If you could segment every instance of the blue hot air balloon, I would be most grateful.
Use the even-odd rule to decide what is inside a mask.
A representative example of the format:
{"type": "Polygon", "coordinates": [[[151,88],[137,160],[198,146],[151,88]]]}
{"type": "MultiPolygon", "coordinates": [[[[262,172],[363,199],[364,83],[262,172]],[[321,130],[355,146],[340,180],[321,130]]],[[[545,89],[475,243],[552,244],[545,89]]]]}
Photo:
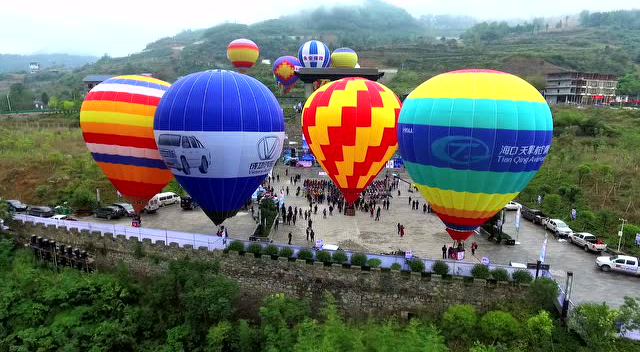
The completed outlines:
{"type": "Polygon", "coordinates": [[[217,225],[235,214],[248,200],[272,168],[281,154],[284,138],[284,122],[282,110],[276,98],[266,86],[252,77],[226,70],[210,70],[191,74],[180,79],[167,90],[156,110],[154,122],[154,133],[160,155],[179,183],[198,203],[210,219],[217,225]]]}
{"type": "Polygon", "coordinates": [[[327,46],[323,43],[319,41],[315,40],[311,40],[302,45],[299,49],[298,54],[298,58],[303,67],[314,68],[320,68],[329,67],[331,62],[331,54],[327,46]]]}

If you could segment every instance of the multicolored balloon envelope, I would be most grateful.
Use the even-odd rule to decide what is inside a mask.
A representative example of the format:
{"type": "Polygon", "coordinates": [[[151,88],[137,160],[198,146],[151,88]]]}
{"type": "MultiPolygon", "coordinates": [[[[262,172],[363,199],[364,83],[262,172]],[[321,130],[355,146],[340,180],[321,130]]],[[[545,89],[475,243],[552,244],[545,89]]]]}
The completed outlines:
{"type": "Polygon", "coordinates": [[[164,188],[173,177],[160,157],[153,134],[153,117],[158,103],[171,84],[151,77],[133,75],[115,77],[104,81],[93,88],[87,95],[81,107],[80,122],[84,140],[93,157],[106,176],[127,201],[131,203],[137,213],[142,211],[150,199],[164,188]]]}
{"type": "Polygon", "coordinates": [[[497,71],[472,69],[449,72],[434,77],[417,87],[405,100],[399,119],[397,132],[400,152],[407,170],[422,194],[446,226],[446,230],[455,241],[462,241],[468,238],[474,230],[498,212],[522,190],[534,176],[546,157],[552,140],[552,119],[550,109],[541,94],[527,82],[513,75],[497,71]]]}
{"type": "Polygon", "coordinates": [[[274,61],[273,67],[273,71],[276,82],[281,89],[282,89],[284,94],[287,94],[295,85],[298,79],[298,78],[295,74],[295,68],[301,66],[300,61],[296,58],[292,56],[282,56],[274,61]]]}
{"type": "Polygon", "coordinates": [[[284,122],[282,110],[276,98],[266,86],[254,78],[231,71],[219,70],[209,70],[188,75],[175,82],[163,97],[156,111],[154,122],[154,133],[161,157],[184,189],[196,200],[203,210],[216,225],[233,216],[247,202],[274,165],[281,153],[284,139],[284,122]]]}
{"type": "Polygon", "coordinates": [[[399,99],[391,90],[379,83],[360,78],[351,77],[338,80],[322,86],[309,97],[305,104],[302,115],[302,126],[304,137],[317,160],[342,192],[348,202],[353,202],[381,170],[397,149],[396,125],[401,106],[399,99]]]}
{"type": "Polygon", "coordinates": [[[319,41],[315,40],[311,40],[302,45],[299,49],[298,54],[298,58],[303,67],[312,68],[320,68],[329,67],[331,63],[331,53],[328,48],[325,44],[319,41]]]}
{"type": "Polygon", "coordinates": [[[338,48],[332,52],[331,57],[331,64],[333,67],[348,68],[354,68],[358,63],[358,56],[355,51],[349,48],[338,48]]]}
{"type": "Polygon", "coordinates": [[[231,62],[238,72],[244,73],[253,66],[259,56],[259,49],[257,45],[249,39],[242,38],[234,40],[228,45],[227,52],[227,57],[231,62]]]}

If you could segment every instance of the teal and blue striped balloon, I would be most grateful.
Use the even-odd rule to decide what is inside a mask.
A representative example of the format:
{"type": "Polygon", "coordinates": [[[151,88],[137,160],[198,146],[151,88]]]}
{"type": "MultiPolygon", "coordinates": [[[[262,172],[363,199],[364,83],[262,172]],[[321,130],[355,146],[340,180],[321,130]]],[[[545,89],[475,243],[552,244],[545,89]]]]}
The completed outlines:
{"type": "Polygon", "coordinates": [[[550,109],[541,94],[527,82],[513,75],[493,70],[459,70],[438,75],[420,85],[405,99],[398,121],[398,143],[406,168],[421,193],[444,223],[449,234],[456,241],[466,240],[474,230],[496,214],[526,186],[543,163],[551,145],[553,124],[550,109]]]}

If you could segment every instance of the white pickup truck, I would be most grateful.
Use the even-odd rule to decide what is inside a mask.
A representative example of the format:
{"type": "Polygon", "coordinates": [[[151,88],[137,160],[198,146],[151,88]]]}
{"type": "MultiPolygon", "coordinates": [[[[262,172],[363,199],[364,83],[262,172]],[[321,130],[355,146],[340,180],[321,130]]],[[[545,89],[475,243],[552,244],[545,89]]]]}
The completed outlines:
{"type": "Polygon", "coordinates": [[[585,252],[592,251],[597,252],[601,252],[607,249],[607,244],[602,243],[593,235],[589,233],[583,232],[579,232],[577,233],[571,233],[568,237],[568,241],[579,246],[583,248],[585,252]]]}
{"type": "Polygon", "coordinates": [[[573,232],[566,223],[559,219],[554,219],[546,218],[542,223],[546,230],[553,232],[556,237],[561,238],[563,237],[566,238],[573,232]]]}
{"type": "Polygon", "coordinates": [[[604,256],[596,258],[596,264],[601,270],[606,272],[611,270],[629,274],[636,275],[640,276],[640,271],[638,265],[638,258],[630,256],[620,255],[614,256],[604,256]]]}

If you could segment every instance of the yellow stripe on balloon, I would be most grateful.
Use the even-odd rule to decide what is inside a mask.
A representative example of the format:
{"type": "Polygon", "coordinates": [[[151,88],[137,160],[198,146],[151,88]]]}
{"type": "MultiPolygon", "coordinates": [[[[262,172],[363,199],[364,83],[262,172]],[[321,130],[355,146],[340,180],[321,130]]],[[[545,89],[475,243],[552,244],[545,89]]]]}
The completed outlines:
{"type": "Polygon", "coordinates": [[[142,81],[158,84],[164,86],[169,87],[171,84],[155,78],[147,76],[137,75],[126,75],[124,76],[119,76],[115,78],[120,79],[126,79],[142,81]]]}
{"type": "Polygon", "coordinates": [[[139,115],[144,115],[150,117],[154,117],[156,106],[151,105],[128,103],[130,102],[124,102],[101,100],[88,100],[83,102],[82,107],[83,112],[86,111],[107,112],[124,113],[139,115]]]}
{"type": "Polygon", "coordinates": [[[482,73],[447,73],[438,75],[425,82],[413,91],[408,97],[408,99],[414,98],[453,98],[482,99],[501,100],[522,101],[545,102],[544,97],[535,88],[525,81],[513,75],[501,73],[492,73],[484,72],[482,73]],[[486,87],[492,87],[492,89],[486,89],[486,87]]]}
{"type": "Polygon", "coordinates": [[[153,128],[153,118],[143,115],[96,111],[86,111],[82,110],[80,118],[81,122],[88,122],[107,123],[147,127],[153,128]]]}
{"type": "Polygon", "coordinates": [[[519,192],[503,194],[489,194],[481,193],[459,192],[451,190],[446,190],[433,188],[423,185],[416,185],[419,190],[427,199],[431,199],[433,204],[450,209],[464,210],[482,212],[488,212],[501,210],[507,203],[517,196],[519,192]]]}

